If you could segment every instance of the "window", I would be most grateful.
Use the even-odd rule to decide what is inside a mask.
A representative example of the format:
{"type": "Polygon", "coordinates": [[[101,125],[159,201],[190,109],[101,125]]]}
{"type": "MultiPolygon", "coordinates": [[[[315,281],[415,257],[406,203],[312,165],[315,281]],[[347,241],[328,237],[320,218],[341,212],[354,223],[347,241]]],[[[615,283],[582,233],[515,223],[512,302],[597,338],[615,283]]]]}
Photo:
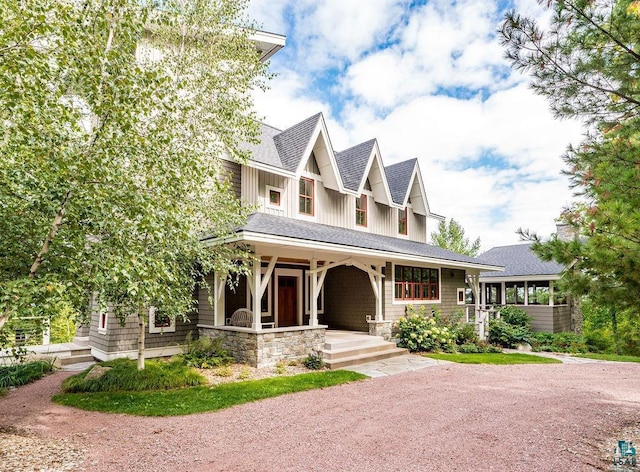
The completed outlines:
{"type": "Polygon", "coordinates": [[[524,296],[525,292],[524,287],[524,282],[510,282],[506,284],[505,288],[506,304],[517,305],[524,305],[524,296]]]}
{"type": "Polygon", "coordinates": [[[108,318],[108,314],[106,308],[101,307],[99,308],[98,317],[98,332],[102,334],[105,334],[107,329],[108,318]]]}
{"type": "Polygon", "coordinates": [[[458,288],[457,291],[457,304],[459,305],[463,305],[466,303],[465,288],[458,288]]]}
{"type": "Polygon", "coordinates": [[[475,305],[475,297],[472,289],[468,286],[466,286],[465,289],[465,304],[475,305]]]}
{"type": "Polygon", "coordinates": [[[270,205],[276,206],[280,206],[281,196],[280,192],[276,190],[270,189],[269,192],[269,201],[270,205]]]}
{"type": "Polygon", "coordinates": [[[175,323],[173,319],[167,314],[166,314],[152,306],[149,309],[149,333],[158,333],[175,332],[175,323]]]}
{"type": "Polygon", "coordinates": [[[498,305],[502,304],[501,285],[497,284],[488,283],[485,287],[485,303],[488,305],[498,305]]]}
{"type": "Polygon", "coordinates": [[[549,289],[549,282],[528,282],[528,305],[548,305],[550,296],[549,289]]]}
{"type": "Polygon", "coordinates": [[[406,207],[402,210],[398,210],[398,233],[403,235],[407,235],[408,234],[407,227],[407,209],[406,207]]]}
{"type": "Polygon", "coordinates": [[[356,225],[361,226],[367,226],[367,196],[363,194],[361,196],[356,198],[356,225]]]}
{"type": "Polygon", "coordinates": [[[435,269],[414,267],[395,266],[395,299],[400,300],[439,300],[439,270],[435,269]]]}
{"type": "Polygon", "coordinates": [[[299,211],[301,214],[312,215],[314,214],[314,180],[306,178],[301,178],[299,184],[299,211]]]}

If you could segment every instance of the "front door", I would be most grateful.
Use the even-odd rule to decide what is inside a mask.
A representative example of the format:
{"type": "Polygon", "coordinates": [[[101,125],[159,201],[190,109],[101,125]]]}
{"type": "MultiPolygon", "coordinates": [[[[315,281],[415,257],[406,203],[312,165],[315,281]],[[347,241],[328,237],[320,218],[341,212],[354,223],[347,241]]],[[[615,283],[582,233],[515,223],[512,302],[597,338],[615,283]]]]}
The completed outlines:
{"type": "Polygon", "coordinates": [[[283,327],[296,325],[297,311],[297,277],[285,276],[279,276],[278,281],[278,327],[283,327]]]}

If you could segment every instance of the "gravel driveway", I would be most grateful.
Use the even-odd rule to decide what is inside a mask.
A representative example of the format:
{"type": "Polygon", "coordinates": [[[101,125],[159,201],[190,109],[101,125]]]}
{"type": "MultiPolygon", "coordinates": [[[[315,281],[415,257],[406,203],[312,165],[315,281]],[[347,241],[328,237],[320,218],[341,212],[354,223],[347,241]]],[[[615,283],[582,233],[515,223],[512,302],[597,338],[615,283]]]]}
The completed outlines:
{"type": "MultiPolygon", "coordinates": [[[[37,437],[41,451],[53,446],[68,450],[68,457],[56,451],[57,461],[46,467],[25,445],[20,465],[0,446],[0,470],[167,471],[341,471],[467,471],[474,470],[519,471],[558,471],[613,470],[607,461],[618,439],[640,441],[640,364],[612,363],[501,366],[449,364],[330,388],[274,398],[213,413],[167,418],[148,418],[86,412],[51,404],[48,399],[68,373],[59,373],[0,397],[0,428],[37,437]]],[[[0,435],[0,441],[8,441],[11,435],[0,435]]]]}

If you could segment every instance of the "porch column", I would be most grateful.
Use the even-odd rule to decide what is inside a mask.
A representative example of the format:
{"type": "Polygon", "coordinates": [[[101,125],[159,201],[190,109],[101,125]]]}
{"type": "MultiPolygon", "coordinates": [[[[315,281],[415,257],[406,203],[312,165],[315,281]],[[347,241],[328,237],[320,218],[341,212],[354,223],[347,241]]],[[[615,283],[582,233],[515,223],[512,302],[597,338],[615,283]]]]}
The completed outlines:
{"type": "Polygon", "coordinates": [[[225,288],[227,276],[227,273],[221,274],[215,273],[213,281],[213,291],[212,296],[213,300],[214,320],[214,326],[225,326],[225,288]]]}
{"type": "Polygon", "coordinates": [[[317,270],[317,259],[313,258],[310,262],[310,282],[309,293],[310,315],[309,326],[315,327],[318,326],[318,320],[317,299],[320,291],[316,288],[318,284],[316,268],[317,270]]]}
{"type": "Polygon", "coordinates": [[[554,292],[555,288],[554,281],[549,281],[549,298],[548,305],[550,306],[554,306],[554,292]]]}
{"type": "MultiPolygon", "coordinates": [[[[383,321],[383,314],[382,297],[383,291],[382,276],[378,275],[379,276],[375,276],[375,280],[377,287],[376,306],[376,310],[375,317],[376,321],[383,321]]],[[[374,266],[375,271],[381,274],[381,266],[374,266]]]]}
{"type": "Polygon", "coordinates": [[[255,253],[252,269],[252,275],[249,281],[251,292],[253,296],[253,302],[251,308],[253,315],[252,329],[258,331],[262,330],[261,315],[261,292],[260,290],[262,278],[261,261],[261,256],[255,253]]]}

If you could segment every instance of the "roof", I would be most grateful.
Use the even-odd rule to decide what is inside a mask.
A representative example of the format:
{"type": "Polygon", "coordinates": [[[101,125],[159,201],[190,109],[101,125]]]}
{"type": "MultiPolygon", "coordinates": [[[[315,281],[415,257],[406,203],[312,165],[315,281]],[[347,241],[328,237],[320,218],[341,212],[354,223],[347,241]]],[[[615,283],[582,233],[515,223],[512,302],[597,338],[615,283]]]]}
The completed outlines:
{"type": "Polygon", "coordinates": [[[260,143],[246,143],[242,146],[251,152],[251,158],[248,165],[260,168],[268,167],[268,171],[290,177],[300,176],[303,161],[309,157],[309,150],[316,142],[310,142],[322,136],[327,153],[316,154],[323,179],[325,187],[345,193],[355,193],[364,186],[365,179],[373,175],[372,185],[376,201],[393,206],[402,207],[410,197],[414,198],[414,212],[428,216],[440,217],[430,213],[417,159],[415,158],[386,167],[383,166],[376,138],[374,138],[339,152],[333,152],[322,113],[318,113],[284,130],[260,123],[260,143]]]}
{"type": "Polygon", "coordinates": [[[336,159],[344,187],[353,191],[358,191],[368,164],[372,154],[376,142],[375,138],[340,152],[336,152],[336,159]]]}
{"type": "Polygon", "coordinates": [[[493,267],[500,271],[500,266],[488,263],[480,259],[458,254],[436,246],[400,238],[385,236],[349,229],[331,226],[308,221],[261,213],[254,213],[249,216],[246,224],[236,229],[237,234],[252,233],[314,242],[338,246],[365,249],[382,253],[386,253],[390,256],[399,254],[408,256],[430,258],[440,260],[444,265],[448,262],[458,266],[464,265],[489,270],[493,267]]]}
{"type": "Polygon", "coordinates": [[[533,276],[548,275],[553,276],[558,275],[563,271],[564,266],[556,262],[546,262],[542,260],[532,251],[531,247],[532,243],[525,243],[523,244],[495,247],[480,255],[480,258],[490,263],[503,266],[505,268],[504,272],[499,273],[489,272],[482,272],[480,277],[501,277],[499,278],[512,277],[533,276]]]}
{"type": "Polygon", "coordinates": [[[399,205],[403,204],[409,188],[414,169],[418,160],[414,158],[409,160],[385,167],[385,172],[393,201],[399,205]]]}

